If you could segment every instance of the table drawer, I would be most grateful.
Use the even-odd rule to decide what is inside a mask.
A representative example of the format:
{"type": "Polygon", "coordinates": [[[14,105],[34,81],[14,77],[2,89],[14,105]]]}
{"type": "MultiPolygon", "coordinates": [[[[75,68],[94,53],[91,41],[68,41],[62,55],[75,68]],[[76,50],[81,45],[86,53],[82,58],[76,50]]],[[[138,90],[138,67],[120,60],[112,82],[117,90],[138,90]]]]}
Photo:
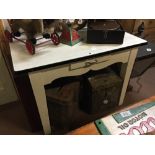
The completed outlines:
{"type": "Polygon", "coordinates": [[[89,59],[82,61],[70,64],[69,67],[70,70],[74,70],[83,68],[87,68],[93,65],[100,63],[104,61],[108,61],[109,59],[102,60],[102,61],[98,58],[91,58],[93,59],[89,59]]]}
{"type": "Polygon", "coordinates": [[[81,61],[75,62],[71,64],[69,64],[69,70],[74,70],[83,68],[87,68],[94,65],[106,62],[106,63],[113,61],[114,63],[117,62],[123,62],[123,63],[127,62],[129,57],[130,51],[128,51],[126,52],[114,54],[110,54],[106,56],[95,57],[93,58],[88,59],[81,61]]]}

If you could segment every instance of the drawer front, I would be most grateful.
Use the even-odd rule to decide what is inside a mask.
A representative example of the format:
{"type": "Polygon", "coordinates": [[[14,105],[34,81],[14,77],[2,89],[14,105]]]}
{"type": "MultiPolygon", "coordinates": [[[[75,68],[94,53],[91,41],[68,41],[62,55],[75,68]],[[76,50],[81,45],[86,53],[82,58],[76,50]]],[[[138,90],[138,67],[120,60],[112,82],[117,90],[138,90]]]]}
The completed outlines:
{"type": "Polygon", "coordinates": [[[106,64],[109,60],[110,64],[113,60],[114,63],[119,62],[123,62],[123,63],[127,62],[129,57],[130,51],[125,51],[127,52],[122,52],[114,54],[110,54],[106,56],[96,57],[88,59],[81,61],[76,62],[71,64],[69,64],[69,70],[74,70],[78,69],[92,67],[90,66],[96,65],[101,63],[105,63],[106,61],[106,64]]]}
{"type": "Polygon", "coordinates": [[[100,61],[100,59],[96,58],[92,58],[94,59],[88,59],[83,61],[70,64],[69,67],[70,70],[74,70],[83,68],[87,68],[93,65],[103,62],[108,61],[108,59],[107,59],[100,61]]]}

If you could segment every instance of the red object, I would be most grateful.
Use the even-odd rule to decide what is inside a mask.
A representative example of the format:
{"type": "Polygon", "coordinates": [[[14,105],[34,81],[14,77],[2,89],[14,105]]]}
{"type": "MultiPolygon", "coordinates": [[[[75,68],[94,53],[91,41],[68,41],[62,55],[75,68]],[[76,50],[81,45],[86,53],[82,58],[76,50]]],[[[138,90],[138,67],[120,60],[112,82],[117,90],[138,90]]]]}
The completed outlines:
{"type": "Polygon", "coordinates": [[[62,38],[68,40],[66,41],[70,41],[71,37],[70,39],[70,32],[68,31],[63,31],[61,37],[62,38]]]}
{"type": "Polygon", "coordinates": [[[51,33],[51,39],[54,44],[54,45],[58,45],[60,42],[59,35],[57,33],[53,33],[52,35],[51,33]]]}
{"type": "MultiPolygon", "coordinates": [[[[48,38],[48,40],[35,45],[29,40],[26,40],[26,41],[19,38],[13,35],[13,33],[11,33],[7,30],[5,30],[5,35],[7,39],[9,42],[13,42],[13,39],[17,39],[16,40],[25,44],[26,48],[31,55],[35,54],[35,46],[38,46],[45,43],[50,41],[48,38]]],[[[54,45],[58,45],[60,42],[60,38],[58,34],[57,33],[53,33],[52,35],[51,33],[51,39],[54,45]]],[[[38,38],[37,40],[44,39],[42,38],[38,38]]]]}
{"type": "Polygon", "coordinates": [[[76,44],[80,41],[80,36],[77,31],[69,27],[66,27],[66,29],[64,29],[60,37],[60,39],[61,43],[62,43],[72,46],[76,44]]]}
{"type": "Polygon", "coordinates": [[[28,51],[31,55],[35,54],[35,46],[33,44],[30,40],[26,40],[26,47],[28,51]]]}
{"type": "Polygon", "coordinates": [[[73,30],[72,33],[72,41],[74,41],[80,38],[80,37],[77,31],[75,30],[73,30]]]}
{"type": "Polygon", "coordinates": [[[13,42],[13,38],[11,33],[7,30],[5,30],[5,35],[7,39],[9,42],[13,42]]]}

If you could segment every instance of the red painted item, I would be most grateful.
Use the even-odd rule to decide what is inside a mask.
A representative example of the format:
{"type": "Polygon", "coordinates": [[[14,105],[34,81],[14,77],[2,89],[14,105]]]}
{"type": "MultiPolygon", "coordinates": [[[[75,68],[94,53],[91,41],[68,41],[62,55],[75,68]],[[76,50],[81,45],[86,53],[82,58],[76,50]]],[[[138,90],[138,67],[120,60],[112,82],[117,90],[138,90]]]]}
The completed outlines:
{"type": "Polygon", "coordinates": [[[31,55],[35,54],[35,47],[31,41],[27,40],[26,41],[26,47],[28,51],[31,55]]]}
{"type": "Polygon", "coordinates": [[[53,33],[52,35],[51,33],[51,39],[54,44],[54,45],[58,45],[60,42],[59,35],[57,33],[53,33]]]}
{"type": "MultiPolygon", "coordinates": [[[[56,33],[52,33],[51,36],[50,40],[48,39],[47,41],[37,44],[33,44],[31,40],[26,40],[26,41],[19,39],[19,36],[17,39],[17,37],[12,34],[14,33],[12,33],[7,30],[5,30],[5,35],[7,39],[9,42],[13,42],[13,39],[15,39],[25,44],[26,48],[31,55],[35,54],[35,47],[48,42],[51,41],[52,41],[54,45],[58,45],[60,43],[60,39],[58,34],[56,33]]],[[[42,37],[35,40],[40,40],[44,38],[45,37],[42,37]]]]}
{"type": "Polygon", "coordinates": [[[65,28],[60,37],[60,42],[68,45],[72,46],[79,42],[80,41],[80,37],[77,31],[69,27],[66,27],[66,30],[65,28]]]}
{"type": "Polygon", "coordinates": [[[80,37],[77,31],[75,30],[73,30],[72,33],[72,41],[74,41],[80,38],[80,37]]]}

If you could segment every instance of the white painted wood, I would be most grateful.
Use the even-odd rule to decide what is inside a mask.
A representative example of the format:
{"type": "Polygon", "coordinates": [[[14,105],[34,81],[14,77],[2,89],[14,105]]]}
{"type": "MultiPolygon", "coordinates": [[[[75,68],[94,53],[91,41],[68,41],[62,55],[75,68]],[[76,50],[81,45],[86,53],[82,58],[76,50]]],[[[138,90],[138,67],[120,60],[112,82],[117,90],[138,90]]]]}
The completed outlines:
{"type": "Polygon", "coordinates": [[[138,48],[135,48],[131,49],[129,58],[127,63],[123,64],[124,66],[122,68],[121,74],[124,79],[122,88],[119,102],[119,105],[122,105],[123,103],[123,102],[127,88],[129,81],[130,77],[133,67],[136,57],[138,50],[138,48]]]}
{"type": "Polygon", "coordinates": [[[50,83],[54,80],[61,77],[81,75],[88,72],[90,70],[97,70],[102,69],[108,66],[118,62],[126,63],[127,65],[124,70],[122,68],[122,74],[124,78],[124,81],[121,94],[120,101],[119,103],[122,105],[125,94],[127,86],[135,58],[137,51],[133,50],[130,54],[130,50],[121,50],[124,48],[136,45],[138,46],[139,44],[146,43],[147,41],[132,35],[126,32],[123,44],[119,45],[103,44],[88,44],[81,42],[71,47],[67,45],[61,44],[57,46],[52,45],[50,42],[45,45],[36,48],[36,55],[29,55],[25,47],[22,43],[16,41],[10,44],[11,49],[11,53],[13,65],[15,71],[21,71],[47,65],[63,62],[70,60],[74,60],[80,58],[85,58],[85,59],[81,61],[77,61],[72,63],[65,63],[65,65],[58,66],[32,72],[29,72],[29,76],[35,98],[41,119],[43,127],[45,134],[51,134],[51,128],[49,118],[45,93],[44,86],[50,83]],[[104,56],[100,56],[96,57],[97,54],[104,53],[108,52],[114,50],[118,50],[118,51],[104,56]],[[90,55],[94,58],[86,58],[86,57],[90,55]]]}
{"type": "Polygon", "coordinates": [[[48,112],[47,103],[46,99],[44,86],[45,84],[44,85],[44,80],[40,73],[36,74],[31,75],[33,76],[29,76],[31,83],[32,87],[36,102],[38,109],[42,124],[43,128],[45,134],[49,134],[51,133],[51,129],[50,124],[48,112]]]}
{"type": "Polygon", "coordinates": [[[118,62],[126,63],[128,62],[129,54],[130,54],[129,51],[125,50],[125,52],[119,52],[108,56],[104,56],[97,58],[86,60],[80,61],[73,64],[68,64],[56,67],[52,67],[50,68],[37,71],[29,73],[29,76],[33,91],[38,108],[44,131],[45,134],[50,134],[51,132],[51,125],[53,124],[50,124],[47,106],[46,96],[44,88],[45,85],[48,84],[61,77],[74,76],[81,75],[88,72],[90,70],[97,70],[101,69],[118,62]],[[79,64],[85,64],[87,62],[95,62],[92,60],[97,60],[98,63],[93,63],[89,66],[87,67],[84,65],[86,67],[80,67],[79,69],[79,64]],[[74,65],[74,69],[71,68],[72,65],[74,65]],[[77,65],[78,67],[75,66],[77,65]]]}
{"type": "Polygon", "coordinates": [[[32,56],[28,53],[24,44],[18,41],[14,41],[13,43],[10,43],[11,53],[13,64],[14,70],[17,71],[22,71],[28,69],[36,68],[37,67],[44,66],[57,63],[62,62],[69,60],[73,60],[78,58],[82,58],[90,55],[94,55],[102,53],[105,53],[109,51],[129,47],[134,45],[138,45],[142,43],[146,43],[146,41],[142,39],[128,33],[125,33],[124,41],[123,44],[96,44],[87,44],[83,42],[81,42],[71,47],[67,45],[61,44],[57,46],[53,45],[50,40],[50,42],[36,48],[36,54],[32,56]]]}
{"type": "Polygon", "coordinates": [[[8,71],[3,57],[1,53],[1,50],[0,53],[0,105],[15,101],[17,100],[17,95],[11,79],[10,75],[8,71]]]}
{"type": "Polygon", "coordinates": [[[92,58],[87,59],[83,61],[74,62],[70,64],[70,68],[71,70],[78,69],[85,67],[87,67],[87,64],[96,64],[111,60],[112,60],[114,64],[115,59],[117,61],[122,61],[126,62],[130,53],[129,54],[129,50],[125,50],[124,52],[117,52],[117,54],[115,53],[110,54],[105,56],[95,57],[95,56],[92,58]]]}

